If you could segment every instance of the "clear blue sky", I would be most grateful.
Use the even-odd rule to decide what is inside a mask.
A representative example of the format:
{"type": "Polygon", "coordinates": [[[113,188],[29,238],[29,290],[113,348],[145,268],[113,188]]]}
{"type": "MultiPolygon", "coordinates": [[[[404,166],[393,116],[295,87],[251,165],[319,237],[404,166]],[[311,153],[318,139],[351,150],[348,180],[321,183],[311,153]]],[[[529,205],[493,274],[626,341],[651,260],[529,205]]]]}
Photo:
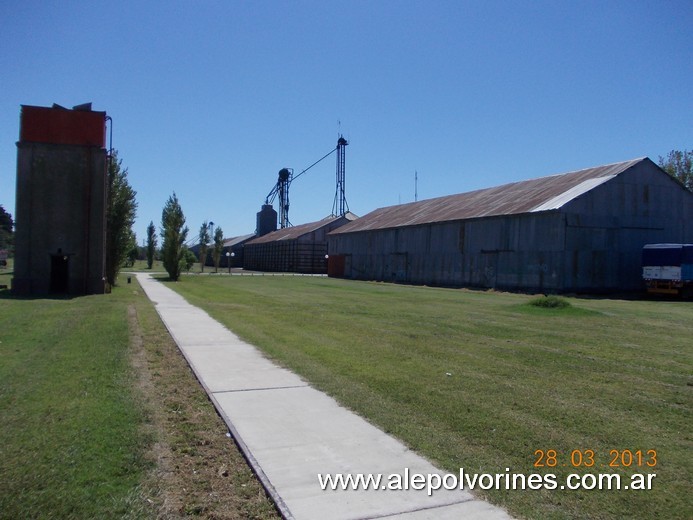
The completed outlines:
{"type": "MultiPolygon", "coordinates": [[[[137,234],[141,244],[150,219],[159,227],[163,204],[174,190],[178,195],[193,236],[205,219],[222,226],[227,237],[254,232],[256,214],[283,166],[299,172],[336,146],[339,131],[351,142],[346,150],[346,191],[349,208],[358,215],[414,198],[414,171],[418,171],[419,200],[645,156],[656,160],[672,149],[693,149],[693,1],[352,1],[111,1],[5,0],[0,3],[0,201],[13,215],[20,104],[71,106],[87,102],[112,116],[114,141],[138,196],[137,234]]],[[[295,225],[320,219],[331,212],[335,188],[335,159],[333,155],[292,183],[290,219],[295,225]]]]}

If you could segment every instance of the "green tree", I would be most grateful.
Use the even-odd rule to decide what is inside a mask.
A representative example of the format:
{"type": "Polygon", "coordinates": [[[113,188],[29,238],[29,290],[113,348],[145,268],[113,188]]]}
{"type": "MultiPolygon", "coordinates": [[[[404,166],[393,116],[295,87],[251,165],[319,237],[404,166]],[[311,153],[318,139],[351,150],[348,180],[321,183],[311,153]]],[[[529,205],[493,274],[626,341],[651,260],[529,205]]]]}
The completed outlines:
{"type": "Polygon", "coordinates": [[[130,238],[130,244],[125,265],[127,267],[133,267],[139,255],[139,248],[137,242],[136,234],[132,231],[130,238]]]}
{"type": "Polygon", "coordinates": [[[6,211],[2,205],[0,205],[0,249],[5,249],[12,250],[14,243],[14,223],[11,215],[6,211]]]}
{"type": "Polygon", "coordinates": [[[185,252],[184,258],[185,264],[185,269],[188,273],[190,270],[194,265],[197,261],[197,259],[195,255],[191,250],[186,247],[185,252]]]}
{"type": "Polygon", "coordinates": [[[147,228],[147,243],[146,248],[147,268],[152,270],[156,250],[157,242],[156,229],[153,221],[149,221],[151,222],[147,228]]]}
{"type": "Polygon", "coordinates": [[[220,261],[221,253],[223,249],[223,233],[222,229],[219,225],[215,230],[214,235],[214,242],[213,257],[215,268],[215,272],[218,272],[219,265],[220,261]]]}
{"type": "Polygon", "coordinates": [[[201,266],[201,272],[204,272],[204,268],[206,261],[208,250],[208,245],[210,241],[209,227],[209,223],[206,221],[204,221],[200,228],[199,233],[199,259],[201,266]]]}
{"type": "Polygon", "coordinates": [[[127,178],[128,170],[122,167],[122,160],[118,158],[118,152],[114,150],[108,165],[107,180],[106,236],[106,278],[109,285],[114,285],[120,269],[132,248],[132,240],[133,234],[132,229],[136,216],[137,203],[135,199],[136,193],[130,185],[127,178]]]}
{"type": "Polygon", "coordinates": [[[671,150],[666,157],[659,156],[659,166],[673,177],[681,182],[688,190],[693,191],[693,151],[684,150],[683,152],[678,150],[671,150]]]}
{"type": "Polygon", "coordinates": [[[187,237],[188,228],[185,224],[185,218],[183,212],[175,193],[167,200],[162,212],[161,232],[162,240],[162,253],[163,265],[172,281],[177,281],[183,269],[186,265],[186,261],[185,256],[187,248],[184,244],[187,237]]]}

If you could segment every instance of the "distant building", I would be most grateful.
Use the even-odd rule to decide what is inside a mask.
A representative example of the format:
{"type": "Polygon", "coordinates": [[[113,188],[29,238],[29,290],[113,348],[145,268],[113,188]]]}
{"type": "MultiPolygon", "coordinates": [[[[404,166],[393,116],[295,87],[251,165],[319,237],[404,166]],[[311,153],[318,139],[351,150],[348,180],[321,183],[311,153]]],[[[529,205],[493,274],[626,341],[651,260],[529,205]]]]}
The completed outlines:
{"type": "Polygon", "coordinates": [[[356,279],[450,286],[463,286],[551,292],[597,292],[639,290],[642,286],[640,266],[642,247],[648,243],[693,243],[693,194],[646,157],[635,160],[396,206],[380,208],[329,233],[330,275],[356,279]]]}
{"type": "Polygon", "coordinates": [[[231,268],[241,268],[244,264],[244,256],[245,244],[257,236],[253,233],[224,240],[224,246],[223,255],[230,252],[230,256],[223,262],[226,267],[229,267],[229,260],[231,268]]]}
{"type": "Polygon", "coordinates": [[[357,218],[354,214],[348,213],[343,216],[331,216],[316,222],[295,226],[283,228],[253,239],[245,243],[243,265],[246,270],[327,274],[327,233],[344,225],[357,218]]]}
{"type": "MultiPolygon", "coordinates": [[[[244,250],[244,246],[246,242],[256,237],[254,233],[241,236],[224,239],[223,246],[220,258],[219,268],[228,268],[230,263],[232,268],[240,268],[243,266],[244,250]],[[230,257],[225,257],[228,251],[230,257]]],[[[214,267],[213,255],[214,243],[208,244],[207,255],[205,266],[214,267]]],[[[200,243],[188,247],[194,254],[199,261],[200,243]]]]}
{"type": "Polygon", "coordinates": [[[106,112],[91,111],[91,104],[86,104],[70,110],[55,105],[51,107],[22,106],[21,110],[17,165],[15,257],[12,291],[19,295],[58,293],[71,294],[104,293],[107,153],[105,147],[106,112]]]}

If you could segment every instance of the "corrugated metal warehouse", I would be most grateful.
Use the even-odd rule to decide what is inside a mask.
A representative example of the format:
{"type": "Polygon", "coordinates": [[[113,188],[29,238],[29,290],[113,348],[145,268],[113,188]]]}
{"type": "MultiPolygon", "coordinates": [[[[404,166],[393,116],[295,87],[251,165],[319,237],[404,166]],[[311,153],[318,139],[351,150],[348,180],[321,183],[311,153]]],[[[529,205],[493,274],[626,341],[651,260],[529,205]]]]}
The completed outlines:
{"type": "Polygon", "coordinates": [[[329,234],[330,274],[347,278],[420,284],[560,292],[599,292],[637,290],[641,288],[641,251],[644,244],[656,242],[693,242],[693,195],[648,158],[634,160],[444,197],[378,209],[329,234]]]}
{"type": "Polygon", "coordinates": [[[321,274],[327,273],[327,233],[354,220],[356,216],[351,213],[347,213],[343,216],[331,216],[316,222],[280,229],[249,241],[244,244],[244,269],[248,270],[321,274]]]}

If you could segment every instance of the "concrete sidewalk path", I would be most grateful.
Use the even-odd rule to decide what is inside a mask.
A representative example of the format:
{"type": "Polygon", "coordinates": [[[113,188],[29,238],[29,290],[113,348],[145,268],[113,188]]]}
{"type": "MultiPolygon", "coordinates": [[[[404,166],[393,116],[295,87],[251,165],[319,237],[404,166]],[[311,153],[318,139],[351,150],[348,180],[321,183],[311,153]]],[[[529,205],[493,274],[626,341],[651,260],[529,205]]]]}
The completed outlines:
{"type": "Polygon", "coordinates": [[[510,519],[505,511],[475,498],[467,491],[439,489],[429,496],[425,490],[321,490],[317,474],[382,474],[384,484],[389,474],[445,474],[430,463],[325,394],[316,390],[298,376],[266,359],[255,347],[244,342],[210,316],[146,273],[137,273],[137,279],[211,399],[252,466],[285,518],[298,520],[383,519],[421,520],[426,519],[510,519]]]}

